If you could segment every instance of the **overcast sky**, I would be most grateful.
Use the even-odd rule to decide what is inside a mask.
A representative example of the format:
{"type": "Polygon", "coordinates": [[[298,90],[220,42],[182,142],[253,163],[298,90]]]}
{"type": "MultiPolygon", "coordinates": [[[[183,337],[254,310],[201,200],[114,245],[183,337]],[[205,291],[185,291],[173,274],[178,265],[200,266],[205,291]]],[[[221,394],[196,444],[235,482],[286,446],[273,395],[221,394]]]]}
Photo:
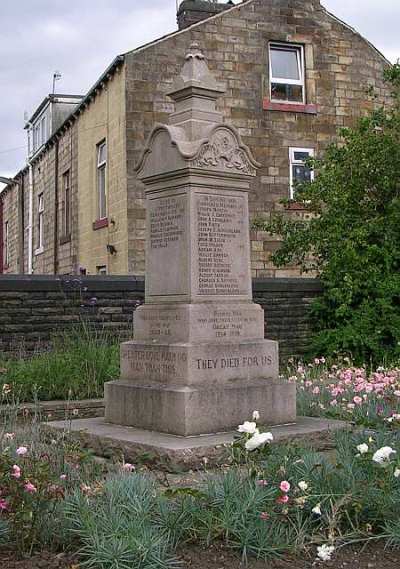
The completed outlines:
{"type": "MultiPolygon", "coordinates": [[[[57,84],[56,91],[73,94],[84,94],[116,56],[176,29],[176,0],[67,0],[0,0],[1,39],[0,44],[0,80],[1,94],[0,117],[0,176],[12,176],[24,165],[26,157],[26,137],[23,129],[24,110],[31,114],[42,100],[52,90],[52,77],[55,70],[62,72],[62,79],[57,84]]],[[[322,0],[322,4],[331,12],[354,27],[380,49],[389,60],[396,61],[400,56],[400,37],[398,24],[400,20],[400,0],[322,0]]]]}

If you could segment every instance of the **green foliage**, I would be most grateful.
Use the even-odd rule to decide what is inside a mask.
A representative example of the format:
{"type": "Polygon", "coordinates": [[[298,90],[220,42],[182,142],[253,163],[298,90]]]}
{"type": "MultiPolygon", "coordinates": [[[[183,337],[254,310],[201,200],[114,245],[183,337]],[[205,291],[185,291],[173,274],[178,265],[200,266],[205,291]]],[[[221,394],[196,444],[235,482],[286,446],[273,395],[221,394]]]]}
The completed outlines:
{"type": "Polygon", "coordinates": [[[86,323],[54,340],[54,349],[50,352],[39,354],[28,360],[12,360],[0,362],[0,366],[3,372],[0,376],[0,390],[4,384],[11,385],[14,398],[24,402],[34,401],[38,398],[43,401],[61,399],[81,399],[103,397],[103,386],[105,382],[118,377],[119,369],[119,337],[113,337],[104,331],[95,330],[86,323]]]}
{"type": "Polygon", "coordinates": [[[56,549],[65,545],[69,539],[65,530],[65,519],[63,507],[64,496],[101,475],[101,468],[92,458],[90,454],[81,450],[76,444],[61,436],[46,443],[42,439],[39,428],[36,424],[31,430],[24,431],[19,428],[17,433],[0,431],[0,542],[9,544],[20,554],[30,554],[34,551],[43,547],[56,549]],[[57,533],[53,531],[57,526],[57,533]]]}
{"type": "Polygon", "coordinates": [[[172,568],[179,565],[173,556],[173,550],[176,540],[170,530],[157,522],[161,514],[162,500],[152,480],[137,474],[120,474],[109,478],[99,490],[92,494],[77,492],[66,501],[66,512],[71,524],[71,528],[81,544],[80,553],[86,566],[98,569],[163,569],[172,568]]]}
{"type": "Polygon", "coordinates": [[[365,542],[377,539],[387,539],[393,545],[400,545],[400,530],[398,520],[400,504],[400,473],[399,466],[400,440],[396,433],[378,432],[372,436],[371,431],[355,434],[345,431],[337,435],[337,453],[335,458],[296,446],[273,446],[268,461],[261,461],[256,479],[242,468],[232,468],[227,472],[217,476],[210,474],[203,490],[205,495],[199,500],[186,501],[186,507],[192,519],[192,538],[207,544],[220,539],[227,546],[240,551],[243,557],[254,556],[264,559],[289,553],[297,553],[310,547],[326,543],[342,546],[348,543],[365,542]],[[376,450],[389,445],[395,451],[387,462],[379,465],[373,458],[376,450]],[[367,444],[367,449],[362,455],[356,448],[361,444],[367,444]],[[282,481],[291,485],[284,494],[281,487],[282,481]],[[282,501],[282,495],[287,496],[287,501],[282,501]]]}
{"type": "MultiPolygon", "coordinates": [[[[292,220],[282,215],[275,216],[262,229],[283,236],[283,245],[273,258],[278,267],[295,261],[306,271],[316,271],[324,285],[324,294],[312,306],[317,328],[312,350],[315,355],[341,353],[351,354],[354,361],[380,363],[386,359],[392,361],[400,357],[400,103],[397,97],[391,109],[375,111],[367,118],[361,119],[355,128],[342,130],[342,141],[328,148],[323,159],[310,161],[317,174],[314,182],[298,186],[295,197],[311,214],[308,220],[292,220]]],[[[400,64],[393,66],[386,74],[398,94],[400,87],[400,64]]]]}

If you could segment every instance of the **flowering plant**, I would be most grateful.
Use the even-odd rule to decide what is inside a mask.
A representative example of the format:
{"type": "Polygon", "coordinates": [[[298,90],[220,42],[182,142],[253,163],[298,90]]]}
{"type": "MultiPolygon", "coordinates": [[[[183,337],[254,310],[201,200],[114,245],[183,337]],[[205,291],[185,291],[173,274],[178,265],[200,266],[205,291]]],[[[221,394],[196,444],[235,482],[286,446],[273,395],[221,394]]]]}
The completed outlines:
{"type": "Polygon", "coordinates": [[[253,411],[252,421],[246,421],[238,427],[237,432],[240,434],[236,436],[231,448],[232,452],[232,463],[237,464],[244,463],[248,465],[254,476],[257,475],[257,469],[261,459],[265,459],[269,453],[269,446],[273,439],[272,433],[268,432],[261,432],[258,423],[261,414],[257,411],[253,411]]]}
{"type": "Polygon", "coordinates": [[[381,367],[374,371],[367,371],[366,367],[353,367],[347,358],[337,365],[329,365],[318,360],[318,365],[314,362],[307,365],[300,363],[291,362],[288,368],[288,373],[291,380],[297,384],[299,414],[306,416],[322,416],[354,422],[359,425],[375,428],[383,427],[393,430],[400,430],[400,367],[394,367],[389,369],[381,367]]]}

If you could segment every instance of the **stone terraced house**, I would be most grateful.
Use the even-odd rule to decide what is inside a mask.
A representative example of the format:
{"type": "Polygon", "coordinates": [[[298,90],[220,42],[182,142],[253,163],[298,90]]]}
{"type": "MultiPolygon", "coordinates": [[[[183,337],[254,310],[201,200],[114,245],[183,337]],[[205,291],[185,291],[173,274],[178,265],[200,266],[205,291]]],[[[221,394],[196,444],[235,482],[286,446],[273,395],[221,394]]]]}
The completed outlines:
{"type": "MultiPolygon", "coordinates": [[[[328,12],[318,0],[246,0],[236,6],[231,2],[217,4],[203,0],[183,0],[178,11],[178,31],[117,57],[85,96],[52,95],[46,98],[26,125],[29,141],[28,163],[0,195],[0,273],[71,274],[124,274],[143,275],[145,270],[145,235],[146,217],[143,187],[136,177],[135,167],[154,122],[165,122],[173,109],[172,100],[166,95],[183,64],[185,53],[193,41],[198,42],[212,71],[226,92],[217,103],[225,118],[237,128],[261,166],[250,193],[250,216],[267,218],[272,212],[284,209],[292,216],[308,215],[295,203],[294,182],[313,175],[303,163],[307,156],[320,156],[329,143],[335,140],[341,127],[352,125],[359,116],[389,100],[390,94],[383,81],[383,69],[390,64],[379,51],[353,29],[328,12]],[[291,199],[288,206],[280,202],[285,198],[291,199]]],[[[299,276],[295,266],[277,270],[270,260],[279,244],[276,239],[259,231],[251,235],[253,277],[282,277],[299,276]]]]}

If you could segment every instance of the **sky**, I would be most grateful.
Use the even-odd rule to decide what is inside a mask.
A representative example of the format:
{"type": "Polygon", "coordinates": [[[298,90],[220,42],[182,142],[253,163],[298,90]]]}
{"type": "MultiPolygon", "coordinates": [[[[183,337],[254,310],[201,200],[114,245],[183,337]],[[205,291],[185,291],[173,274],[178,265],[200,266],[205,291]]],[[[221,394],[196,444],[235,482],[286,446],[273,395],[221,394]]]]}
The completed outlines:
{"type": "MultiPolygon", "coordinates": [[[[85,94],[116,56],[170,32],[176,30],[176,0],[67,0],[0,0],[0,84],[1,94],[0,117],[0,176],[12,176],[26,163],[26,134],[23,129],[25,112],[30,116],[46,95],[52,91],[52,79],[54,71],[59,70],[63,76],[56,86],[56,93],[85,94]]],[[[384,53],[387,58],[394,62],[400,55],[400,35],[397,30],[400,19],[400,0],[321,0],[322,4],[331,12],[352,26],[384,53]]]]}

